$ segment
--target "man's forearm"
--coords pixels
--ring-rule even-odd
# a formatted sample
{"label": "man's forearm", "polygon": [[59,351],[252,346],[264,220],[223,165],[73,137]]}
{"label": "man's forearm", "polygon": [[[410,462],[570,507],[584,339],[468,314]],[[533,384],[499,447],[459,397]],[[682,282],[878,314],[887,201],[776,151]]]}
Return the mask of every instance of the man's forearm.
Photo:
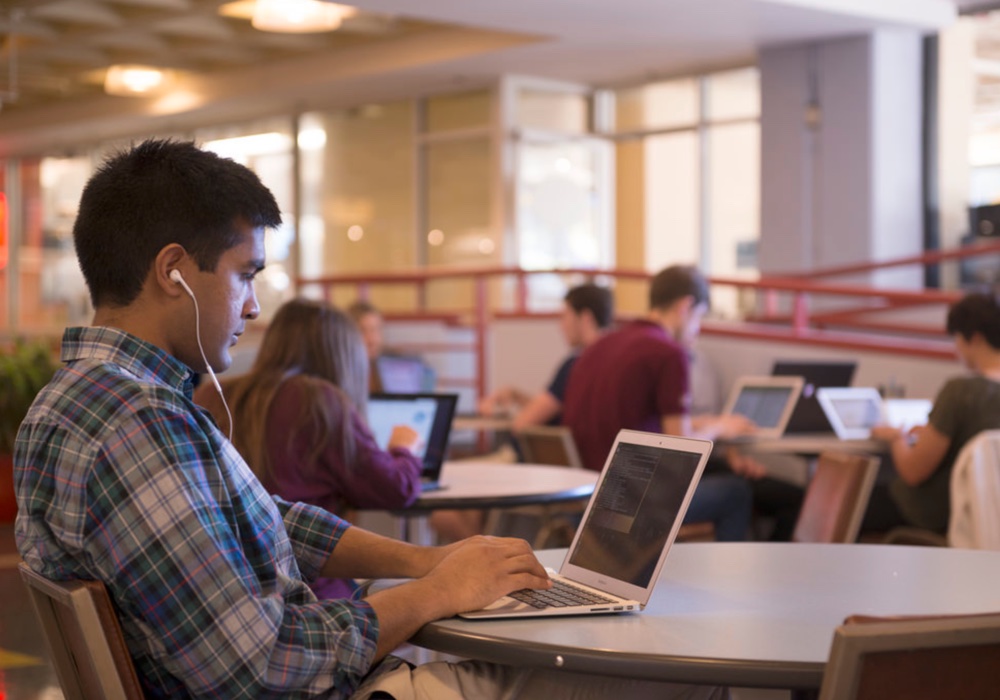
{"label": "man's forearm", "polygon": [[455,612],[441,592],[424,580],[419,579],[401,585],[376,592],[366,597],[367,602],[372,606],[379,620],[379,634],[375,657],[379,660],[405,642],[424,625],[431,621],[451,616]]}
{"label": "man's forearm", "polygon": [[438,548],[422,547],[372,533],[353,525],[345,531],[332,554],[323,566],[322,576],[333,578],[415,578],[426,575],[444,555]]}

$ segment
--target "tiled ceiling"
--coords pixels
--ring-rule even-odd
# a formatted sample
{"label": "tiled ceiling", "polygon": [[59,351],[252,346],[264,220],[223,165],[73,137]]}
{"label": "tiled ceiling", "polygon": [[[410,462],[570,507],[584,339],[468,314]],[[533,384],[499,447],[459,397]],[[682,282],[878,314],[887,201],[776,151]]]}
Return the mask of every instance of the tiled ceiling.
{"label": "tiled ceiling", "polygon": [[232,3],[225,0],[0,0],[0,105],[5,112],[101,92],[105,71],[111,64],[140,64],[204,74],[260,65],[307,54],[340,49],[379,38],[416,33],[434,26],[428,23],[363,12],[346,19],[338,31],[310,34],[283,34],[257,31],[246,18],[223,16],[219,9]]}
{"label": "tiled ceiling", "polygon": [[[956,0],[603,0],[345,0],[361,9],[336,32],[306,35],[287,35],[255,31],[248,20],[219,14],[227,0],[0,0],[0,157],[72,148],[87,143],[160,131],[169,132],[312,109],[330,109],[450,90],[483,88],[502,75],[526,75],[548,80],[599,85],[621,85],[749,64],[762,47],[862,34],[883,27],[933,31],[953,21]],[[179,72],[171,89],[141,98],[101,95],[106,67],[118,63],[150,64]]]}

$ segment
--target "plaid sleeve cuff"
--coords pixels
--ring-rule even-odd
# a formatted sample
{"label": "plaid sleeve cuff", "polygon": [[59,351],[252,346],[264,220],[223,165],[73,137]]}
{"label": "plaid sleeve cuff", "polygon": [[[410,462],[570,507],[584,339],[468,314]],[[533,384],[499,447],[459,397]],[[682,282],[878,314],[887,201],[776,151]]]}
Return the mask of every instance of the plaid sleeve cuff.
{"label": "plaid sleeve cuff", "polygon": [[275,497],[276,502],[282,514],[284,522],[301,573],[305,581],[315,580],[343,534],[351,526],[348,522],[319,507],[301,503],[292,504]]}

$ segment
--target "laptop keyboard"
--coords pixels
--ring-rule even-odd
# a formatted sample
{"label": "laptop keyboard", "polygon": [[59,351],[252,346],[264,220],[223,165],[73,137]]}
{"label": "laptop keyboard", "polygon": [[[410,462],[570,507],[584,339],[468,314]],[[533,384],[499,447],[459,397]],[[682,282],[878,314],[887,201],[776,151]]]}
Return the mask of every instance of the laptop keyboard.
{"label": "laptop keyboard", "polygon": [[553,579],[553,587],[547,590],[529,589],[520,590],[510,593],[509,597],[539,609],[554,607],[564,607],[602,603],[618,602],[614,599],[590,592],[557,579]]}

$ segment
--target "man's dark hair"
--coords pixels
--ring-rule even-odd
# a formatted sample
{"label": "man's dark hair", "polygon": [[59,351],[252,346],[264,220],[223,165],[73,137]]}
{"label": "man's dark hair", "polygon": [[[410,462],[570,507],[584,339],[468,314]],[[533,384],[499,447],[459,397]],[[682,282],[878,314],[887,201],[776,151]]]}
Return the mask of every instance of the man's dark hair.
{"label": "man's dark hair", "polygon": [[666,309],[682,298],[689,296],[693,296],[695,304],[709,304],[708,281],[696,267],[683,265],[675,265],[666,268],[653,277],[650,285],[649,300],[649,309]]}
{"label": "man's dark hair", "polygon": [[124,306],[136,299],[158,253],[171,242],[182,245],[204,272],[214,270],[222,254],[240,241],[237,223],[242,222],[253,227],[277,227],[281,222],[280,210],[272,194],[251,170],[233,161],[196,147],[192,142],[150,139],[106,159],[84,188],[73,233],[77,256],[95,306],[109,304]]}
{"label": "man's dark hair", "polygon": [[949,335],[961,335],[966,341],[971,340],[974,334],[979,333],[992,348],[1000,350],[1000,305],[995,295],[984,293],[973,293],[966,296],[951,307],[947,316],[946,330]]}
{"label": "man's dark hair", "polygon": [[591,313],[598,327],[602,329],[607,328],[613,320],[613,299],[610,289],[591,283],[586,283],[570,289],[564,297],[565,302],[578,314],[587,311]]}

